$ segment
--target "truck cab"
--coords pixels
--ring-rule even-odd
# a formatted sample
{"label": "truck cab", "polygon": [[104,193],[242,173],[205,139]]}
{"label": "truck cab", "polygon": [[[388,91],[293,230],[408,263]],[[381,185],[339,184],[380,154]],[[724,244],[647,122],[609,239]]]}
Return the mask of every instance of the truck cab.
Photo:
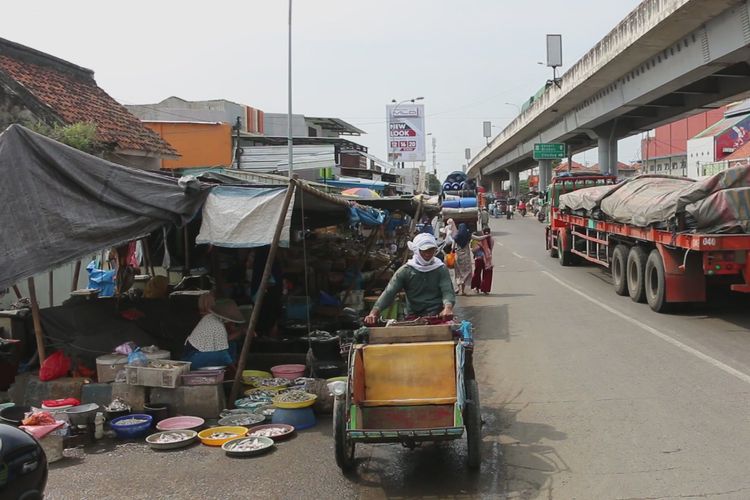
{"label": "truck cab", "polygon": [[557,256],[558,250],[558,233],[565,230],[566,224],[556,216],[559,210],[559,200],[561,195],[575,191],[579,189],[605,185],[613,185],[617,183],[617,177],[612,175],[583,173],[565,173],[554,177],[548,186],[544,196],[544,210],[546,210],[546,216],[547,226],[545,231],[546,247],[552,256]]}

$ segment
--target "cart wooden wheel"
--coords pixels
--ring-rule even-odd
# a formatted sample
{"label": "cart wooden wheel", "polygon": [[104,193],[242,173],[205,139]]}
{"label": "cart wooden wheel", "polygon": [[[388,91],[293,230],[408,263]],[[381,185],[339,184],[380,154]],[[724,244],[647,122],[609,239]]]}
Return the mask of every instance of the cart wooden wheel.
{"label": "cart wooden wheel", "polygon": [[346,432],[347,414],[346,402],[337,398],[334,400],[334,413],[333,426],[336,462],[343,472],[351,472],[354,468],[354,460],[355,444],[348,436]]}
{"label": "cart wooden wheel", "polygon": [[468,467],[473,470],[478,470],[481,462],[481,409],[479,396],[478,385],[475,379],[466,380],[466,399],[464,415],[467,439],[468,457],[467,456]]}

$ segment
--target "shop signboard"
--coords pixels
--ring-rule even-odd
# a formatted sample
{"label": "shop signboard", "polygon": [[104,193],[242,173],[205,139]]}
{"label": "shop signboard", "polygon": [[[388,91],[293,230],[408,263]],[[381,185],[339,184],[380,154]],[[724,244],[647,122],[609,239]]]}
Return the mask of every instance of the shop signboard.
{"label": "shop signboard", "polygon": [[426,161],[425,149],[424,105],[418,104],[405,103],[394,105],[387,105],[388,160],[392,162],[422,162]]}

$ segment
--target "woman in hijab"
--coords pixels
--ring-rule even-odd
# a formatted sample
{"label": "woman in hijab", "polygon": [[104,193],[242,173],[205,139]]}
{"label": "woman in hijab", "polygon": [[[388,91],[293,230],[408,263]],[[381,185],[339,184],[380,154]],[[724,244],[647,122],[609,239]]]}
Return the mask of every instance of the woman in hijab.
{"label": "woman in hijab", "polygon": [[[454,241],[453,247],[456,255],[454,271],[455,275],[455,280],[456,292],[465,295],[465,287],[470,281],[472,277],[472,257],[470,244],[472,237],[467,225],[461,222],[456,231],[452,236]],[[455,222],[451,218],[447,223],[453,228],[455,228]]]}
{"label": "woman in hijab", "polygon": [[442,317],[452,316],[455,296],[448,271],[443,262],[435,257],[438,245],[433,235],[425,233],[420,233],[407,245],[414,255],[404,265],[396,271],[389,283],[364,321],[369,326],[375,325],[381,312],[392,304],[397,294],[403,290],[406,295],[406,312],[408,316],[421,317],[438,315]]}
{"label": "woman in hijab", "polygon": [[475,270],[472,279],[471,287],[478,293],[488,294],[491,290],[493,270],[492,253],[494,244],[489,226],[483,230],[483,236],[473,238],[479,241],[479,245],[476,251],[474,263]]}

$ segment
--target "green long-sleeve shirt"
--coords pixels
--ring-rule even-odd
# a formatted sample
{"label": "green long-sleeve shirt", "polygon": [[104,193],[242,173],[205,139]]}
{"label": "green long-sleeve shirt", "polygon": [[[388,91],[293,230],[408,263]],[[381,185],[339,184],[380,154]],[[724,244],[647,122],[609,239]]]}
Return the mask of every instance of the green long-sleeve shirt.
{"label": "green long-sleeve shirt", "polygon": [[455,304],[455,294],[448,269],[444,266],[428,272],[420,272],[407,265],[404,265],[398,269],[374,306],[380,311],[390,306],[399,292],[403,290],[406,294],[406,310],[408,314],[421,315],[431,315],[439,313],[446,304]]}

